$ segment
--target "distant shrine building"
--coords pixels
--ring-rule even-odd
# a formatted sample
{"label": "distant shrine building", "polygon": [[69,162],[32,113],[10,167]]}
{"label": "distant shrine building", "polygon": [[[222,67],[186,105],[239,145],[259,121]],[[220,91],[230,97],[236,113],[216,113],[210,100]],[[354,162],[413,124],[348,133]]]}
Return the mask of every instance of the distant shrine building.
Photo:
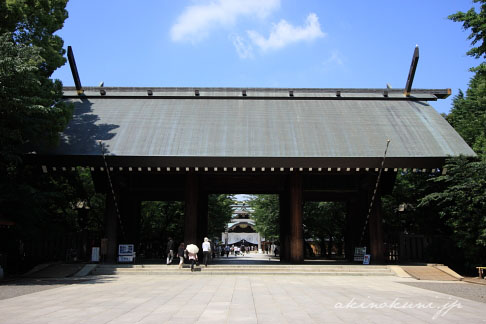
{"label": "distant shrine building", "polygon": [[226,231],[222,233],[222,238],[221,242],[226,245],[251,246],[261,253],[261,239],[260,233],[256,232],[255,223],[251,216],[253,211],[250,206],[243,202],[241,202],[232,206],[233,212],[231,222],[227,224]]}

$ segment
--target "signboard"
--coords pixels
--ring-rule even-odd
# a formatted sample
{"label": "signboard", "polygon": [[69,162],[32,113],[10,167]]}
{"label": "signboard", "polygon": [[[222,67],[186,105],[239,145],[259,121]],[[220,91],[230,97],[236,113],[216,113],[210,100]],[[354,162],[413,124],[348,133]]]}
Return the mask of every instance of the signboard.
{"label": "signboard", "polygon": [[134,256],[124,256],[120,255],[118,258],[118,262],[133,262],[134,260]]}
{"label": "signboard", "polygon": [[134,245],[132,244],[120,244],[119,247],[118,255],[123,256],[133,256],[134,252]]}
{"label": "signboard", "polygon": [[134,244],[121,244],[119,245],[118,254],[118,262],[133,262],[135,257]]}
{"label": "signboard", "polygon": [[369,265],[370,261],[370,254],[365,254],[363,260],[363,264],[365,265]]}
{"label": "signboard", "polygon": [[92,247],[91,263],[92,262],[99,262],[100,260],[100,247]]}
{"label": "signboard", "polygon": [[364,256],[366,253],[366,247],[355,247],[354,257],[354,261],[362,261],[364,260]]}

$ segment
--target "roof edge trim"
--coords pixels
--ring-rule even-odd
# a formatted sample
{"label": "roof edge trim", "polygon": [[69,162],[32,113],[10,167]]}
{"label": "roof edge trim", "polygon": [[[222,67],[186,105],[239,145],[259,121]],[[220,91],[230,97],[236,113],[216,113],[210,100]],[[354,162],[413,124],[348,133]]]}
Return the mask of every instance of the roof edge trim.
{"label": "roof edge trim", "polygon": [[[176,98],[186,99],[190,98],[201,99],[262,99],[266,98],[273,99],[328,99],[347,100],[351,99],[396,100],[412,100],[433,101],[446,98],[451,94],[451,89],[412,89],[410,97],[403,95],[403,89],[358,88],[237,88],[181,87],[84,87],[85,93],[81,95],[78,95],[75,87],[64,87],[63,89],[65,98],[95,97],[112,98],[138,98],[171,99]],[[193,94],[197,91],[201,95],[197,96]],[[99,90],[104,90],[103,96]],[[246,96],[242,95],[244,92]]]}

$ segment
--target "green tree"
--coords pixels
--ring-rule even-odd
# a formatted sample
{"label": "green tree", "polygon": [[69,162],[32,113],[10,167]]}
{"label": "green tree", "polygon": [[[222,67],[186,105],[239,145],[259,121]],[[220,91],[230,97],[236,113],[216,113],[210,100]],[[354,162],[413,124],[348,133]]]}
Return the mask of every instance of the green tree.
{"label": "green tree", "polygon": [[[336,242],[339,252],[342,252],[342,245],[344,233],[346,209],[344,204],[339,202],[305,202],[303,211],[304,235],[306,239],[312,239],[319,242],[321,249],[321,255],[325,255],[327,250],[327,256],[331,256],[332,247]],[[326,249],[326,240],[328,242],[328,246]]]}
{"label": "green tree", "polygon": [[145,246],[153,246],[156,253],[165,252],[165,245],[169,237],[171,237],[177,242],[182,242],[184,235],[184,203],[179,201],[143,201],[141,208],[141,222],[140,226],[141,230],[140,234],[142,242]]}
{"label": "green tree", "polygon": [[56,69],[65,64],[66,60],[64,57],[63,40],[57,35],[53,34],[63,27],[64,22],[68,17],[68,13],[65,8],[69,0],[3,0],[0,3],[0,34],[11,33],[11,39],[16,44],[21,44],[39,49],[43,62],[38,67],[40,72],[45,78],[49,78]]}
{"label": "green tree", "polygon": [[254,211],[252,215],[255,221],[255,225],[258,232],[268,241],[274,240],[278,240],[280,232],[279,211],[279,199],[278,195],[265,195],[254,195],[252,199],[249,201],[249,205],[253,208]]}
{"label": "green tree", "polygon": [[[176,242],[183,242],[184,238],[184,219],[185,207],[184,202],[178,201],[143,201],[141,211],[141,230],[140,235],[142,242],[142,250],[146,250],[147,254],[150,245],[154,251],[159,253],[164,250],[168,237],[172,237]],[[233,202],[231,195],[209,195],[208,200],[208,231],[207,236],[212,238],[215,237],[220,238],[222,233],[226,225],[231,219],[232,210],[231,205]]]}
{"label": "green tree", "polygon": [[82,176],[77,174],[59,175],[40,174],[39,169],[24,163],[26,153],[35,152],[41,146],[54,145],[58,142],[59,132],[63,130],[71,117],[73,106],[62,101],[62,85],[60,81],[50,79],[53,71],[65,63],[62,38],[53,34],[62,27],[67,15],[65,8],[67,0],[0,0],[0,215],[16,222],[17,235],[23,239],[46,236],[55,231],[74,231],[91,226],[99,228],[98,224],[88,225],[86,217],[94,214],[95,210],[88,211],[88,215],[79,215],[75,207],[82,197],[75,197],[82,182]]}
{"label": "green tree", "polygon": [[[475,73],[474,77],[470,80],[469,87],[464,95],[462,91],[454,98],[452,110],[446,117],[448,121],[473,149],[478,154],[483,156],[486,152],[486,136],[485,132],[486,126],[486,64],[482,61],[479,66],[470,69]],[[464,30],[471,30],[468,37],[471,41],[472,48],[466,54],[478,59],[482,59],[486,58],[486,0],[474,0],[474,3],[480,3],[479,12],[472,8],[466,12],[458,12],[448,17],[455,22],[462,22],[462,26]]]}
{"label": "green tree", "polygon": [[233,198],[231,195],[219,194],[221,195],[209,195],[208,200],[208,237],[221,239],[221,233],[225,231],[225,227],[231,221]]}
{"label": "green tree", "polygon": [[[486,64],[482,62],[476,67],[470,70],[476,73],[470,81],[469,86],[465,95],[462,91],[454,98],[452,110],[446,117],[448,121],[473,149],[478,154],[483,156],[486,152],[486,136],[485,132],[486,126]],[[474,3],[480,3],[479,12],[472,8],[466,12],[458,12],[448,17],[455,22],[462,22],[463,29],[471,31],[468,37],[471,41],[472,48],[466,54],[478,59],[482,59],[486,58],[486,0],[474,0]]]}
{"label": "green tree", "polygon": [[459,248],[463,249],[467,268],[472,270],[475,265],[486,263],[486,164],[484,160],[477,159],[473,161],[464,157],[450,158],[445,166],[449,171],[445,174],[431,180],[439,184],[441,189],[424,197],[420,202],[419,206],[437,206],[439,209],[439,215],[442,220],[452,231],[453,238]]}
{"label": "green tree", "polygon": [[12,203],[20,201],[24,205],[37,206],[42,209],[46,202],[36,200],[46,195],[53,181],[45,175],[39,175],[28,165],[23,164],[23,154],[35,150],[41,145],[52,145],[57,142],[59,132],[64,129],[72,114],[72,106],[62,101],[62,82],[49,79],[54,70],[65,63],[62,38],[52,34],[61,28],[67,16],[65,8],[67,0],[10,0],[0,2],[0,209],[4,215],[17,221],[31,217],[32,212],[26,211]]}
{"label": "green tree", "polygon": [[486,152],[486,65],[481,65],[477,70],[474,76],[471,80],[465,96],[462,91],[454,98],[451,112],[447,115],[446,119],[473,149],[477,154],[485,156]]}
{"label": "green tree", "polygon": [[[463,252],[468,270],[479,263],[486,262],[486,221],[485,214],[486,200],[486,138],[485,134],[486,124],[486,64],[483,62],[476,67],[471,69],[475,73],[465,94],[461,91],[454,99],[451,111],[446,117],[448,121],[473,149],[479,155],[476,159],[461,157],[448,159],[445,167],[447,171],[446,175],[433,176],[428,179],[427,184],[421,184],[412,188],[422,190],[423,197],[412,197],[418,204],[414,205],[417,211],[427,211],[424,216],[433,218],[436,225],[444,228],[444,234],[448,231],[455,243]],[[480,59],[486,58],[486,0],[474,0],[480,4],[479,13],[473,8],[466,13],[458,12],[448,17],[453,21],[462,22],[464,30],[470,30],[469,38],[473,47],[466,53],[471,56]],[[424,229],[427,225],[423,224],[418,227]]]}
{"label": "green tree", "polygon": [[466,54],[476,58],[486,57],[486,44],[484,41],[486,37],[486,0],[473,0],[474,3],[480,3],[480,13],[476,12],[475,8],[471,8],[470,10],[465,13],[460,11],[456,13],[449,16],[448,18],[456,22],[462,22],[464,31],[470,29],[471,33],[468,37],[471,41],[471,45],[478,45],[471,48]]}
{"label": "green tree", "polygon": [[[449,235],[450,231],[443,223],[438,215],[440,208],[434,205],[425,206],[420,204],[422,198],[443,188],[443,185],[432,181],[438,175],[426,172],[404,172],[397,175],[392,195],[382,197],[383,220],[387,233],[401,233],[405,232],[411,234],[423,234],[431,236],[436,235]],[[398,210],[400,205],[402,205],[402,211]],[[429,225],[434,223],[434,227]]]}
{"label": "green tree", "polygon": [[11,0],[1,2],[0,9],[0,129],[1,164],[7,167],[0,170],[13,170],[20,162],[20,154],[30,151],[40,144],[56,144],[59,132],[64,129],[72,114],[72,106],[62,101],[62,85],[60,81],[49,79],[54,70],[63,65],[67,61],[64,57],[63,42],[61,38],[52,34],[61,28],[68,14],[65,8],[67,0]]}

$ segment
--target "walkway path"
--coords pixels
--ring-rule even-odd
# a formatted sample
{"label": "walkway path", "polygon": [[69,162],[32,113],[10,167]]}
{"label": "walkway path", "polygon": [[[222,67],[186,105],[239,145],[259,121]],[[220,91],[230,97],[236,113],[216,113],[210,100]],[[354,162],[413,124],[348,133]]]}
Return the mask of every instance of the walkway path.
{"label": "walkway path", "polygon": [[417,281],[413,279],[391,277],[283,276],[204,276],[194,273],[194,275],[150,276],[109,276],[97,277],[90,281],[82,282],[0,301],[0,323],[10,324],[23,323],[87,323],[91,324],[106,323],[290,323],[436,323],[486,323],[486,307],[481,303],[403,284]]}
{"label": "walkway path", "polygon": [[[12,324],[21,323],[44,324],[87,323],[91,324],[138,323],[144,324],[157,323],[293,323],[438,323],[486,323],[486,313],[485,300],[476,296],[486,295],[486,286],[457,282],[418,281],[412,278],[401,278],[393,276],[326,276],[290,275],[203,275],[200,271],[183,275],[103,276],[57,279],[24,279],[20,281],[5,282],[0,285],[0,296],[6,299],[0,300],[0,324]],[[280,263],[267,255],[250,254],[243,256],[215,259],[214,263],[225,264],[257,265],[264,263]],[[13,294],[21,288],[24,295]]]}

